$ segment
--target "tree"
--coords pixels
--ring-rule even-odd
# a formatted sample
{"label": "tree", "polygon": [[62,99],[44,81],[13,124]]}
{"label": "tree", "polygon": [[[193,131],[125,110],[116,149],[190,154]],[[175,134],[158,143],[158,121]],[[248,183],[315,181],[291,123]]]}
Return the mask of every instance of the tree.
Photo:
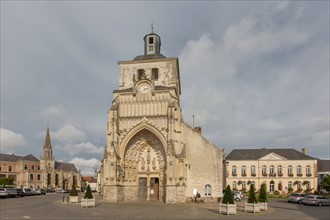
{"label": "tree", "polygon": [[14,179],[12,178],[4,178],[0,179],[0,185],[3,185],[3,187],[8,186],[12,186],[13,184]]}
{"label": "tree", "polygon": [[78,196],[78,193],[75,186],[76,185],[72,185],[71,191],[70,192],[70,196]]}
{"label": "tree", "polygon": [[88,185],[84,196],[84,199],[93,199],[93,196],[91,190],[90,185]]}
{"label": "tree", "polygon": [[266,203],[264,202],[268,202],[267,197],[266,185],[267,184],[263,183],[261,185],[259,196],[259,202]]}
{"label": "tree", "polygon": [[255,194],[255,191],[254,184],[251,184],[250,187],[248,201],[248,203],[258,203],[258,200]]}
{"label": "tree", "polygon": [[322,188],[328,191],[330,191],[330,175],[326,175],[323,179],[321,183]]}
{"label": "tree", "polygon": [[233,194],[231,190],[230,186],[229,184],[226,188],[225,193],[223,199],[223,203],[228,204],[226,203],[233,204],[234,204],[234,199]]}

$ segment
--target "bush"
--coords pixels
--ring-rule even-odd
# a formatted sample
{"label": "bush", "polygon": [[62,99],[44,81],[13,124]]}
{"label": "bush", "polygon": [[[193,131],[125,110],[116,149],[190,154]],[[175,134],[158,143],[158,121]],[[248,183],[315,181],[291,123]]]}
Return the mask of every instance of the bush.
{"label": "bush", "polygon": [[258,198],[260,202],[264,202],[262,203],[268,202],[267,198],[267,194],[266,185],[265,183],[262,183],[260,189],[260,191],[259,198]]}
{"label": "bush", "polygon": [[90,185],[88,185],[84,196],[84,199],[93,199],[93,196],[91,190]]}
{"label": "bush", "polygon": [[226,188],[222,203],[228,204],[227,203],[231,204],[234,204],[234,199],[233,194],[231,190],[230,185],[229,184]]}
{"label": "bush", "polygon": [[78,196],[78,193],[75,186],[76,185],[72,185],[71,191],[70,192],[70,196]]}
{"label": "bush", "polygon": [[255,194],[255,191],[254,184],[251,184],[250,187],[248,201],[248,203],[258,203],[258,200]]}

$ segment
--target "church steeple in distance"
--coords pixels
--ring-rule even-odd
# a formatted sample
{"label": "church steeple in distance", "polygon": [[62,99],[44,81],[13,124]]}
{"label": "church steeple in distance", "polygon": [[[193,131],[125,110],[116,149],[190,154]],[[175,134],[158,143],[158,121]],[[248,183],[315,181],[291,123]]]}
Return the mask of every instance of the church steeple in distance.
{"label": "church steeple in distance", "polygon": [[43,152],[41,158],[47,160],[47,159],[49,160],[54,159],[53,157],[53,153],[51,143],[51,141],[49,129],[47,126],[47,131],[46,133],[45,140],[43,148]]}

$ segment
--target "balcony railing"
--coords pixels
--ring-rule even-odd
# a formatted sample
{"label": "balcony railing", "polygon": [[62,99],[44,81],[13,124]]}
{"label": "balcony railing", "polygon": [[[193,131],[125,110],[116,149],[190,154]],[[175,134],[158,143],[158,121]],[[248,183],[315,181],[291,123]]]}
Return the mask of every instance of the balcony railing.
{"label": "balcony railing", "polygon": [[276,177],[276,173],[271,173],[270,172],[269,177]]}
{"label": "balcony railing", "polygon": [[300,173],[301,174],[297,174],[298,177],[302,177],[304,175]]}

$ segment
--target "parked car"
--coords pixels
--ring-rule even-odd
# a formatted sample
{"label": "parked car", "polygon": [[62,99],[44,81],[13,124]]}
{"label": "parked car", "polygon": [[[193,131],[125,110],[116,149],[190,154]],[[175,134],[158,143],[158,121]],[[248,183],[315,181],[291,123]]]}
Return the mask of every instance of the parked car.
{"label": "parked car", "polygon": [[55,189],[47,188],[46,191],[46,193],[55,193],[56,192]]}
{"label": "parked car", "polygon": [[29,188],[23,188],[24,196],[31,196],[32,194],[32,190]]}
{"label": "parked car", "polygon": [[288,196],[288,202],[291,203],[291,202],[300,203],[300,204],[303,203],[304,197],[305,199],[306,194],[298,193],[294,193]]}
{"label": "parked car", "polygon": [[241,201],[241,197],[240,193],[236,192],[233,193],[234,200],[238,202]]}
{"label": "parked car", "polygon": [[16,188],[17,194],[17,196],[23,197],[24,195],[23,189],[21,188]]}
{"label": "parked car", "polygon": [[37,189],[32,189],[31,191],[33,196],[37,195],[41,195],[41,192]]}
{"label": "parked car", "polygon": [[237,194],[235,193],[239,194],[240,200],[244,199],[244,193],[240,191],[233,191],[234,194]]}
{"label": "parked car", "polygon": [[307,195],[303,201],[304,204],[307,205],[316,205],[321,206],[326,205],[330,205],[330,199],[326,197],[319,195],[308,195],[308,197]]}
{"label": "parked car", "polygon": [[0,188],[0,198],[6,198],[8,194],[3,188]]}
{"label": "parked car", "polygon": [[42,189],[38,188],[40,189],[35,189],[36,192],[40,195],[45,195],[46,194],[46,190],[44,189]]}
{"label": "parked car", "polygon": [[16,197],[17,195],[17,190],[13,188],[4,188],[4,189],[7,193],[7,197]]}

